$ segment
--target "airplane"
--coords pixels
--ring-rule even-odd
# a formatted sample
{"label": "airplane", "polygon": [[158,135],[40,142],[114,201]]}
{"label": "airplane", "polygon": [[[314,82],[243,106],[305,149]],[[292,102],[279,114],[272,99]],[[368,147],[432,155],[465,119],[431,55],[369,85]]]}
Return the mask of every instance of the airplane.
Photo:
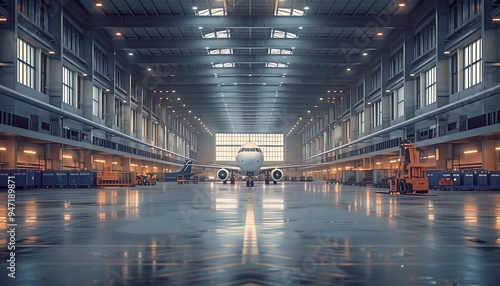
{"label": "airplane", "polygon": [[217,172],[217,178],[225,184],[229,181],[234,184],[235,176],[239,173],[247,176],[246,187],[253,187],[254,183],[253,176],[256,176],[260,174],[265,174],[266,178],[265,184],[268,184],[271,178],[274,184],[283,179],[283,172],[281,169],[305,167],[311,165],[296,165],[274,166],[263,166],[264,160],[264,156],[262,150],[256,143],[248,142],[241,146],[236,156],[236,162],[237,166],[206,165],[201,165],[195,164],[194,166],[206,168],[220,168]]}
{"label": "airplane", "polygon": [[188,178],[196,174],[202,173],[200,172],[192,172],[192,166],[193,160],[189,159],[191,160],[186,160],[186,161],[180,170],[176,172],[162,173],[156,173],[157,177],[164,176],[164,181],[177,181],[177,177],[182,174],[184,177],[188,177]]}

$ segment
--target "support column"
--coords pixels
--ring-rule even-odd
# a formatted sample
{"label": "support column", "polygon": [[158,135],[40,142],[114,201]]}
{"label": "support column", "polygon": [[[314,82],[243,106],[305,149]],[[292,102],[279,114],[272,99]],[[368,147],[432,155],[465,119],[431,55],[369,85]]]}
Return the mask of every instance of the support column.
{"label": "support column", "polygon": [[[17,142],[18,141],[13,138],[8,138],[10,139],[0,141],[0,148],[2,148],[0,151],[0,169],[17,169],[18,153],[18,146]],[[5,150],[2,149],[5,148]]]}
{"label": "support column", "polygon": [[447,169],[447,160],[451,158],[453,154],[452,153],[453,149],[451,144],[438,144],[435,149],[436,149],[436,169],[440,169],[444,170]]}
{"label": "support column", "polygon": [[[17,24],[18,12],[17,14],[18,0],[13,1],[7,1],[7,5],[6,7],[8,14],[7,21],[2,23],[0,31],[0,40],[2,44],[2,48],[0,50],[0,60],[6,61],[6,65],[0,68],[0,84],[14,90],[17,82],[17,46],[18,32],[16,22]],[[0,104],[7,102],[12,99],[6,97],[0,97]]]}
{"label": "support column", "polygon": [[495,146],[495,140],[489,139],[483,139],[482,142],[482,168],[486,170],[495,170],[495,151],[496,153]]}
{"label": "support column", "polygon": [[46,144],[45,156],[46,160],[50,160],[52,163],[52,169],[55,170],[62,170],[62,158],[61,151],[62,153],[61,144],[57,143],[52,144],[48,143],[50,144]]}
{"label": "support column", "polygon": [[449,6],[448,2],[444,1],[436,1],[436,21],[437,33],[436,38],[437,42],[436,55],[436,94],[437,106],[438,108],[448,104],[449,88],[450,84],[449,69],[449,56],[444,54],[445,50],[444,48],[445,42],[445,38],[448,33],[449,22],[448,18],[449,12]]}

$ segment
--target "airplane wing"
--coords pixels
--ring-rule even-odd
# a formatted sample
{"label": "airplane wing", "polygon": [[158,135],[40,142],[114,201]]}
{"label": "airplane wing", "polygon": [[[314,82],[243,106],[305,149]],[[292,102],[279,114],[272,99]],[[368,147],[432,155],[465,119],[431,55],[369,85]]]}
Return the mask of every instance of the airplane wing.
{"label": "airplane wing", "polygon": [[323,164],[302,164],[300,165],[286,165],[268,166],[262,166],[260,169],[261,172],[265,172],[274,170],[275,169],[296,169],[294,170],[310,168],[315,167],[322,165]]}
{"label": "airplane wing", "polygon": [[225,169],[229,171],[238,172],[240,172],[241,171],[239,167],[238,166],[226,165],[208,165],[196,164],[192,164],[193,167],[199,167],[205,169],[205,168],[212,169]]}

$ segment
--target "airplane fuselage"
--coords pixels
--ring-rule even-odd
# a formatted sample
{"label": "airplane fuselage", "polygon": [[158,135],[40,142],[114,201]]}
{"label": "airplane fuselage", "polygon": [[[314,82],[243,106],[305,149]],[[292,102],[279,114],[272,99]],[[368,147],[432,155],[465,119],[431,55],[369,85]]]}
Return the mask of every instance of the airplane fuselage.
{"label": "airplane fuselage", "polygon": [[259,171],[263,164],[264,160],[264,156],[259,146],[253,143],[247,143],[242,145],[236,157],[236,162],[238,166],[241,170],[242,174],[250,176],[257,175],[259,174]]}

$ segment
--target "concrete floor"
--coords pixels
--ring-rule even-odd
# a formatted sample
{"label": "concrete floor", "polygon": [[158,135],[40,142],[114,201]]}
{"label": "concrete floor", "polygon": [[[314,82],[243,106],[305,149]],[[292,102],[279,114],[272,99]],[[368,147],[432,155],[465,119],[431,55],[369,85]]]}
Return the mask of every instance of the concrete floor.
{"label": "concrete floor", "polygon": [[379,189],[334,185],[327,185],[323,182],[264,185],[259,181],[253,189],[242,184],[226,185],[217,182],[192,185],[179,185],[175,183],[160,183],[156,186],[144,186],[131,188],[18,190],[16,200],[16,279],[7,278],[6,264],[7,254],[6,190],[0,194],[1,262],[0,285],[282,285],[497,285],[500,278],[500,192],[431,192],[440,195],[424,197],[378,194]]}

